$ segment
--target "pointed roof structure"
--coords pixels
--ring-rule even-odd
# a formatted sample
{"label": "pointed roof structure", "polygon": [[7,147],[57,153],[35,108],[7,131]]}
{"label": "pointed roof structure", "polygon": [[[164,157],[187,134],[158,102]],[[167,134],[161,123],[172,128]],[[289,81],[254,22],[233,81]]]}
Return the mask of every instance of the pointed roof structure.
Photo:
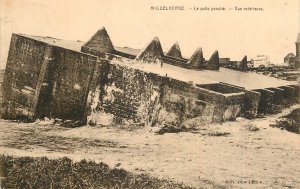
{"label": "pointed roof structure", "polygon": [[156,62],[157,59],[161,61],[162,60],[162,56],[164,56],[163,50],[162,49],[161,44],[158,37],[155,37],[136,57],[136,60],[139,60],[149,62]]}
{"label": "pointed roof structure", "polygon": [[200,48],[197,48],[196,50],[190,58],[187,63],[192,65],[195,66],[202,66],[204,62],[203,54],[202,49],[202,48],[198,47]]}
{"label": "pointed roof structure", "polygon": [[[85,52],[86,50],[84,49],[90,49],[93,51],[98,51],[107,53],[111,53],[114,52],[114,47],[108,34],[105,28],[103,27],[97,31],[82,47],[82,51]],[[87,53],[89,53],[88,51]]]}
{"label": "pointed roof structure", "polygon": [[172,57],[176,58],[181,59],[183,58],[181,52],[179,45],[179,43],[177,42],[175,42],[166,55]]}
{"label": "pointed roof structure", "polygon": [[242,71],[248,70],[246,69],[248,68],[247,61],[247,56],[244,56],[240,63],[239,62],[238,69]]}
{"label": "pointed roof structure", "polygon": [[206,69],[211,70],[219,70],[220,66],[219,61],[219,54],[217,50],[212,54],[212,55],[209,60],[206,66]]}

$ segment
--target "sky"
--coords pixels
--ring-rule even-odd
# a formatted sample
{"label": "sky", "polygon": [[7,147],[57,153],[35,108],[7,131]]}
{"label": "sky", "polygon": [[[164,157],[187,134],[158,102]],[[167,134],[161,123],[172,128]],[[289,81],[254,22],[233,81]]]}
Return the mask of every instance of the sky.
{"label": "sky", "polygon": [[[233,60],[241,60],[243,56],[254,57],[261,54],[268,55],[273,63],[282,63],[285,55],[291,52],[295,53],[295,42],[297,35],[300,31],[300,0],[184,0],[89,0],[0,0],[0,68],[5,68],[11,35],[13,33],[20,33],[32,35],[49,36],[62,39],[87,41],[99,28],[105,26],[115,46],[124,46],[136,48],[142,48],[157,35],[165,52],[178,40],[183,56],[189,58],[198,47],[202,47],[204,56],[207,60],[215,50],[219,51],[220,57],[229,57]],[[184,6],[184,11],[151,10],[150,6]],[[252,7],[263,8],[263,11],[235,11],[235,7]],[[224,7],[226,11],[195,11],[195,7],[201,8]]]}

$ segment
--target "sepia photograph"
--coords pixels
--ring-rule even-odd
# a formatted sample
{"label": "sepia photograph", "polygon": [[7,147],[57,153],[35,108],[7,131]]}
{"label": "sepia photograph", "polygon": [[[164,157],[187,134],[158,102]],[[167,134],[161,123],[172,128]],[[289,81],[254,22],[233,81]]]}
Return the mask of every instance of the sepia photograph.
{"label": "sepia photograph", "polygon": [[292,0],[122,0],[0,0],[0,189],[195,189],[257,189],[283,189],[300,188],[300,22],[300,0]]}

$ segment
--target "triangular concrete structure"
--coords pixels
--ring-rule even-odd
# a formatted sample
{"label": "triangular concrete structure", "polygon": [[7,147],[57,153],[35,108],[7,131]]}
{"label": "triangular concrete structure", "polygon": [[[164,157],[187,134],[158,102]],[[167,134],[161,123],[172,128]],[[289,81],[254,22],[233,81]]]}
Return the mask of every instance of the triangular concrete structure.
{"label": "triangular concrete structure", "polygon": [[238,67],[239,70],[244,71],[248,69],[247,60],[247,56],[244,56],[244,57],[239,64]]}
{"label": "triangular concrete structure", "polygon": [[219,54],[217,50],[216,50],[210,58],[206,66],[206,69],[211,70],[219,70],[220,66],[219,61]]}
{"label": "triangular concrete structure", "polygon": [[166,55],[172,57],[180,59],[182,59],[182,56],[181,51],[179,45],[179,44],[177,41],[170,49]]}
{"label": "triangular concrete structure", "polygon": [[148,62],[156,62],[157,60],[161,61],[162,60],[162,56],[164,56],[162,48],[159,40],[158,37],[155,37],[141,52],[137,55],[136,60]]}
{"label": "triangular concrete structure", "polygon": [[108,34],[105,28],[103,27],[95,33],[83,46],[82,49],[83,52],[85,48],[83,47],[87,47],[88,49],[92,49],[92,51],[98,51],[108,53],[113,53],[114,51],[114,47]]}
{"label": "triangular concrete structure", "polygon": [[192,65],[195,66],[203,67],[204,65],[204,60],[203,55],[202,48],[197,48],[197,50],[196,50],[188,61],[187,63]]}

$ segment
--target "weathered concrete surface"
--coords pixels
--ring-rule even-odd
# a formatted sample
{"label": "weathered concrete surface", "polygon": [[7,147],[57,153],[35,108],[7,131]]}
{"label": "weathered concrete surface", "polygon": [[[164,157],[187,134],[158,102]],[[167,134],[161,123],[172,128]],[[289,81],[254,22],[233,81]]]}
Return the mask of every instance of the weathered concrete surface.
{"label": "weathered concrete surface", "polygon": [[215,105],[204,99],[199,98],[200,90],[192,85],[181,81],[168,78],[163,78],[163,83],[164,89],[161,98],[161,105],[162,109],[159,113],[159,119],[158,121],[160,124],[165,123],[177,125],[182,125],[186,127],[192,127],[195,122],[199,124],[210,123],[213,121],[213,114],[215,110]]}
{"label": "weathered concrete surface", "polygon": [[49,45],[23,36],[13,35],[3,84],[4,92],[4,99],[3,118],[14,119],[21,117],[25,117],[31,119],[42,117],[58,118],[66,120],[76,120],[85,121],[84,115],[87,92],[89,87],[90,77],[94,69],[97,58],[93,56],[62,48]]}
{"label": "weathered concrete surface", "polygon": [[199,89],[198,95],[198,99],[208,102],[214,105],[215,106],[213,116],[213,122],[220,122],[228,120],[234,120],[239,114],[241,110],[244,103],[244,100],[245,92],[242,91],[238,93],[224,94],[208,89],[202,88],[202,87],[198,85],[198,91]]}
{"label": "weathered concrete surface", "polygon": [[82,51],[86,53],[90,53],[89,49],[96,52],[98,51],[108,53],[113,53],[114,51],[114,47],[108,34],[105,28],[103,27],[94,34],[83,46],[84,48],[81,49]]}
{"label": "weathered concrete surface", "polygon": [[87,96],[89,91],[89,87],[95,67],[97,61],[97,57],[92,56],[61,48],[53,48],[53,69],[51,70],[52,74],[50,86],[52,86],[51,90],[52,98],[50,103],[50,107],[51,117],[59,118],[66,120],[70,119],[71,120],[85,121],[85,109]]}
{"label": "weathered concrete surface", "polygon": [[196,49],[196,50],[190,58],[187,63],[196,68],[200,68],[204,69],[205,68],[203,55],[202,48],[200,48]]}
{"label": "weathered concrete surface", "polygon": [[162,125],[166,124],[168,125],[183,126],[187,128],[196,126],[194,124],[204,124],[213,122],[212,118],[215,106],[206,102],[180,95],[180,92],[171,89],[167,89],[161,108],[158,114],[158,119],[157,121],[158,125]]}
{"label": "weathered concrete surface", "polygon": [[220,93],[224,94],[237,93],[242,92],[246,89],[238,88],[240,87],[235,87],[235,86],[224,83],[216,83],[214,84],[202,84],[196,85],[199,87],[214,91]]}
{"label": "weathered concrete surface", "polygon": [[268,114],[273,113],[274,109],[274,100],[275,92],[270,90],[264,89],[256,89],[258,90],[253,90],[260,93],[261,94],[260,99],[258,110],[258,113],[261,114]]}
{"label": "weathered concrete surface", "polygon": [[173,44],[169,51],[168,51],[166,55],[172,57],[176,58],[181,59],[183,58],[181,52],[179,45],[179,43],[177,42],[174,44]]}
{"label": "weathered concrete surface", "polygon": [[162,60],[162,58],[164,55],[160,42],[157,36],[140,52],[141,53],[137,55],[136,60],[144,62],[152,63],[156,63],[158,60],[160,64]]}
{"label": "weathered concrete surface", "polygon": [[278,88],[285,90],[283,92],[283,103],[287,105],[291,105],[293,102],[294,95],[295,91],[295,88],[290,86],[282,86]]}
{"label": "weathered concrete surface", "polygon": [[[7,77],[4,81],[6,92],[4,96],[8,105],[6,110],[10,113],[16,113],[18,108],[22,107],[22,116],[33,118],[42,117],[58,118],[64,120],[75,120],[83,122],[87,122],[87,117],[98,112],[104,112],[113,114],[115,121],[119,121],[125,118],[134,122],[147,123],[153,124],[159,119],[159,115],[163,115],[162,111],[166,108],[168,103],[175,104],[172,111],[178,116],[181,122],[191,118],[196,118],[205,115],[208,122],[214,121],[213,116],[224,116],[213,112],[218,111],[215,106],[209,103],[204,99],[199,98],[200,90],[185,82],[164,77],[152,73],[148,73],[140,70],[109,63],[109,61],[100,59],[94,56],[78,52],[55,46],[50,46],[44,43],[22,36],[14,36],[12,42],[12,46],[9,58]],[[33,54],[42,56],[29,59],[26,57],[36,45],[40,45],[43,52]],[[145,50],[153,51],[152,46],[156,51],[159,46],[159,41],[155,40]],[[27,84],[20,81],[13,83],[15,77],[16,80],[23,78],[25,82],[33,82]],[[182,99],[174,98],[170,94],[171,91]],[[12,119],[17,118],[16,116],[8,115],[6,116]],[[36,71],[37,75],[32,74],[32,68]],[[22,66],[27,66],[28,70],[21,69]],[[22,59],[22,65],[19,65],[19,59]],[[14,47],[18,42],[21,47]],[[14,86],[21,87],[15,91]],[[37,79],[25,78],[29,76]],[[21,100],[23,96],[27,100]],[[21,54],[25,48],[25,53]],[[23,61],[24,58],[29,61]],[[185,108],[176,108],[181,106]],[[157,52],[154,52],[155,57]],[[166,91],[165,88],[170,89]]]}
{"label": "weathered concrete surface", "polygon": [[37,106],[37,102],[43,82],[44,77],[46,73],[46,69],[49,59],[51,52],[51,47],[46,45],[45,43],[37,42],[30,39],[13,34],[11,40],[10,48],[3,82],[3,93],[2,116],[5,118],[13,118],[11,119],[21,118],[25,117],[30,119],[34,117],[35,111]]}
{"label": "weathered concrete surface", "polygon": [[246,71],[248,69],[247,60],[247,56],[244,56],[240,63],[238,65],[238,69],[242,71]]}
{"label": "weathered concrete surface", "polygon": [[[99,103],[93,107],[101,107],[90,117],[97,117],[96,114],[102,116],[104,112],[111,114],[116,122],[125,119],[135,123],[148,124],[152,125],[156,123],[161,124],[167,123],[177,125],[192,119],[196,119],[206,123],[210,122],[230,120],[234,119],[240,112],[244,102],[244,97],[245,93],[240,89],[233,87],[228,87],[227,92],[231,90],[231,94],[224,95],[220,93],[196,87],[191,84],[181,81],[131,68],[123,65],[112,63],[106,68],[107,76],[100,85],[105,85],[103,89],[98,88],[101,92],[93,90],[101,96],[93,95],[97,100],[91,100],[95,102]],[[226,84],[221,90],[226,91]]]}
{"label": "weathered concrete surface", "polygon": [[219,55],[218,51],[215,51],[210,58],[207,63],[205,67],[206,69],[211,70],[219,70],[220,66],[219,61]]}
{"label": "weathered concrete surface", "polygon": [[274,106],[274,110],[275,112],[279,112],[283,110],[285,106],[284,103],[285,103],[284,100],[285,102],[284,97],[284,89],[278,88],[268,88],[266,89],[274,92],[274,102],[273,100]]}
{"label": "weathered concrete surface", "polygon": [[92,99],[93,103],[92,108],[98,107],[91,115],[91,122],[98,122],[97,118],[97,114],[100,115],[104,112],[107,113],[112,114],[114,121],[119,122],[125,119],[132,123],[148,124],[152,119],[153,115],[155,115],[154,105],[159,104],[161,78],[157,77],[153,74],[143,72],[139,70],[121,66],[117,64],[107,64],[106,67],[102,67],[100,70],[103,74],[98,81],[95,86],[98,90],[90,89],[94,90]]}
{"label": "weathered concrete surface", "polygon": [[257,116],[260,100],[261,94],[260,92],[252,91],[245,91],[245,103],[242,110],[243,114],[244,117],[249,118],[255,118]]}
{"label": "weathered concrete surface", "polygon": [[121,66],[117,64],[110,64],[107,68],[107,77],[101,85],[105,85],[101,92],[94,90],[94,93],[99,93],[100,95],[94,95],[95,100],[92,101],[99,104],[93,106],[99,108],[91,114],[91,122],[97,122],[97,115],[102,116],[104,112],[113,115],[113,121],[121,121],[125,119],[131,123],[150,124],[174,124],[176,125],[181,124],[189,119],[196,118],[206,123],[212,121],[212,115],[214,110],[214,106],[198,99],[197,89],[187,83],[163,77],[150,73],[144,72],[139,70]]}
{"label": "weathered concrete surface", "polygon": [[267,89],[272,91],[275,92],[274,99],[274,103],[278,105],[281,105],[283,102],[284,93],[284,89],[280,88],[267,88]]}
{"label": "weathered concrete surface", "polygon": [[243,105],[244,107],[245,99],[245,91],[237,93],[224,95],[226,96],[226,102],[223,106],[227,107],[224,113],[222,121],[224,122],[225,121],[230,120],[234,120],[240,115]]}

